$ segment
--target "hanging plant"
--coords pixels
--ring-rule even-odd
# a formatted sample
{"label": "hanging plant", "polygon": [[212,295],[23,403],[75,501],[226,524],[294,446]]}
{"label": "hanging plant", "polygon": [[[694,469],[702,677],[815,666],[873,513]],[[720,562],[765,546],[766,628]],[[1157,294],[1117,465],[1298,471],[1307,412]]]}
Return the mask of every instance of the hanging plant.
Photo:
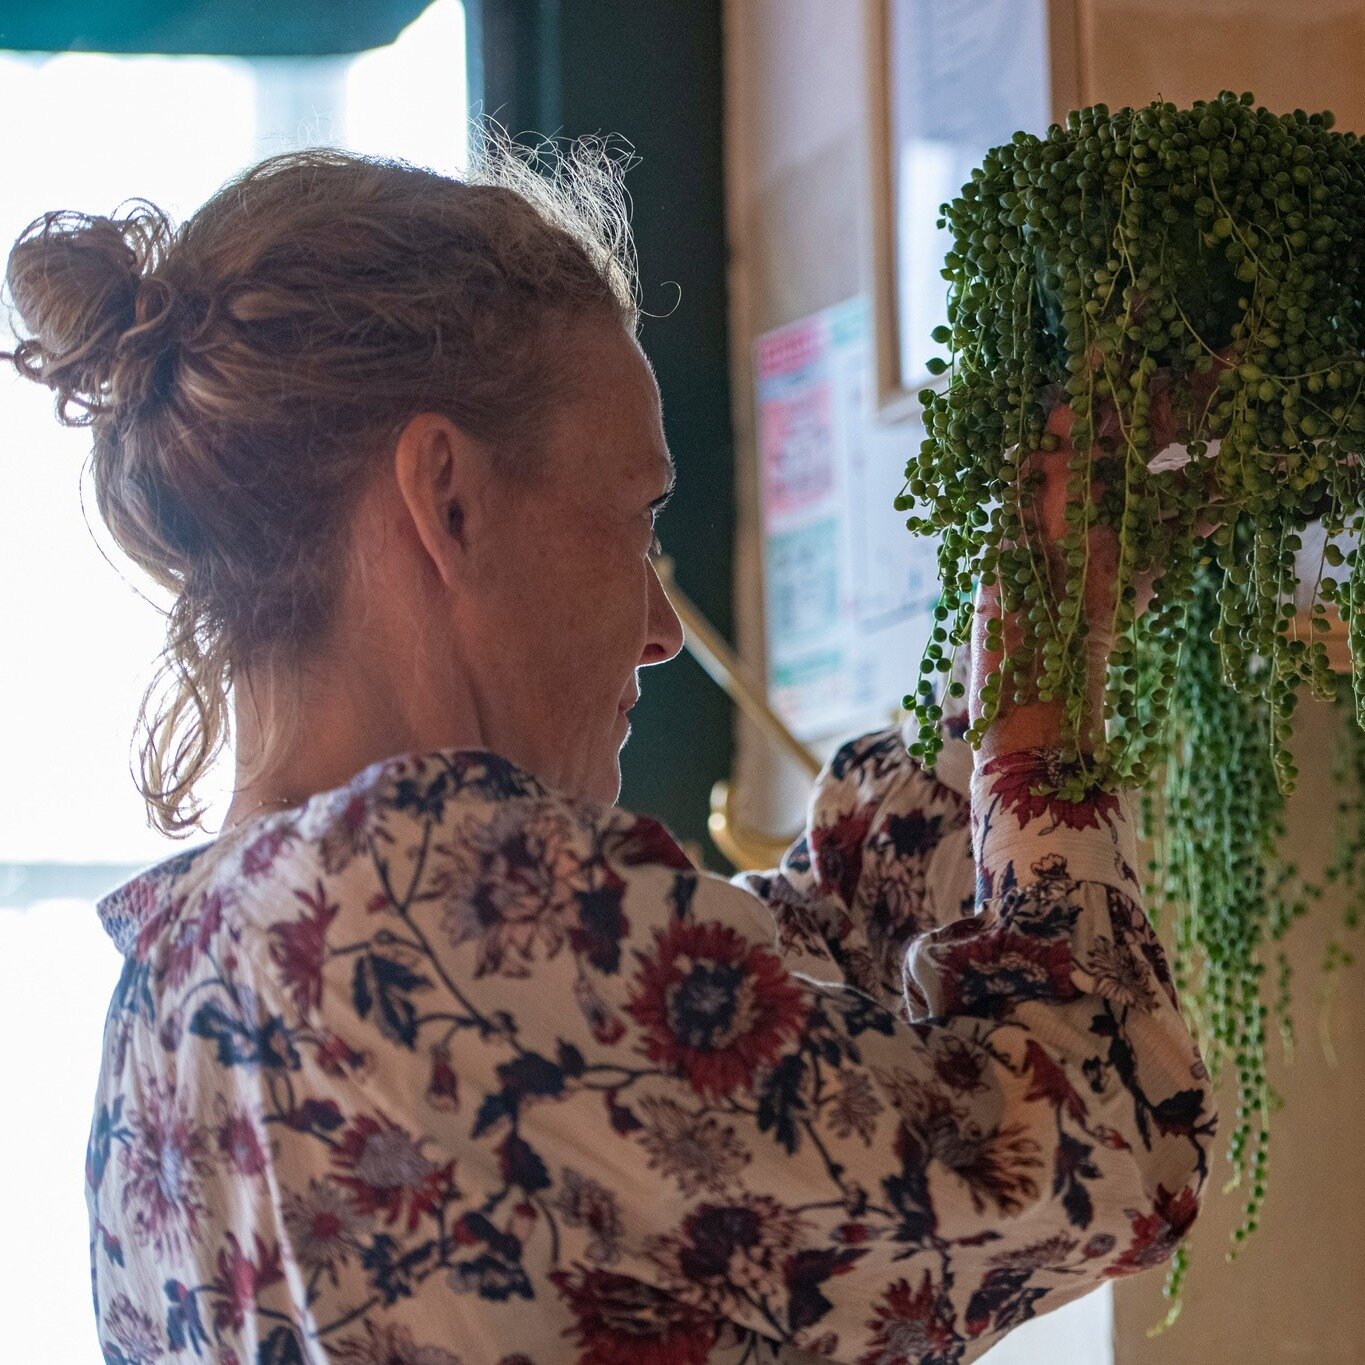
{"label": "hanging plant", "polygon": [[[1220,676],[1219,648],[1212,637],[1219,618],[1218,594],[1225,577],[1207,559],[1197,567],[1189,601],[1187,642],[1179,661],[1170,698],[1169,746],[1156,782],[1142,792],[1142,832],[1153,844],[1144,896],[1153,922],[1166,929],[1174,982],[1213,1078],[1234,1067],[1236,1074],[1236,1111],[1228,1141],[1229,1189],[1242,1188],[1246,1201],[1229,1256],[1256,1227],[1267,1185],[1271,1112],[1278,1102],[1267,1075],[1267,1019],[1273,1012],[1287,1056],[1293,1046],[1289,961],[1282,944],[1288,928],[1323,894],[1321,886],[1303,881],[1295,864],[1280,857],[1286,805],[1272,766],[1271,711],[1262,696],[1226,687]],[[1177,1253],[1165,1286],[1176,1313],[1187,1261],[1184,1246]],[[1268,959],[1273,959],[1273,997],[1266,1000]],[[1254,661],[1252,680],[1265,662]]]}
{"label": "hanging plant", "polygon": [[[1365,557],[1355,548],[1365,519],[1365,330],[1360,259],[1365,240],[1365,148],[1324,114],[1278,116],[1228,92],[1185,111],[1163,101],[1138,110],[1082,109],[1041,139],[1023,133],[991,152],[944,214],[955,241],[945,263],[950,324],[934,333],[951,357],[930,363],[948,382],[922,392],[926,435],[898,503],[912,531],[938,536],[941,592],[912,707],[921,727],[912,751],[930,766],[942,744],[933,674],[950,674],[954,653],[971,638],[974,584],[1000,584],[1003,609],[1023,627],[1006,648],[999,620],[988,623],[987,648],[1006,651],[1001,669],[982,683],[980,714],[965,736],[978,747],[1010,687],[1016,700],[1062,700],[1070,773],[1053,790],[1074,800],[1088,787],[1141,789],[1144,832],[1154,843],[1145,897],[1166,932],[1177,986],[1212,1072],[1236,1071],[1238,1110],[1227,1141],[1231,1180],[1246,1196],[1233,1250],[1255,1229],[1267,1187],[1270,1114],[1278,1101],[1267,1077],[1268,1024],[1293,1045],[1286,932],[1324,893],[1280,853],[1286,801],[1297,777],[1288,748],[1300,685],[1340,706],[1347,738],[1338,748],[1336,847],[1325,878],[1352,885],[1346,926],[1358,924],[1365,901]],[[1037,534],[1038,453],[1066,453],[1067,529],[1058,543]],[[1093,620],[1091,534],[1099,527],[1116,543],[1117,583],[1109,619]],[[1337,678],[1322,640],[1330,604],[1348,624],[1352,674]],[[1101,724],[1091,714],[1088,639],[1095,628],[1108,651]],[[1303,531],[1319,521],[1326,536],[1309,585],[1297,582]],[[1334,939],[1323,979],[1332,983],[1351,954]],[[1175,1315],[1186,1262],[1181,1248],[1167,1284]]]}
{"label": "hanging plant", "polygon": [[[1198,564],[1189,602],[1188,635],[1176,672],[1170,705],[1169,746],[1153,784],[1141,792],[1142,834],[1153,844],[1144,892],[1149,914],[1168,940],[1174,982],[1212,1075],[1236,1069],[1236,1110],[1228,1140],[1229,1190],[1241,1189],[1245,1202],[1228,1257],[1255,1231],[1268,1186],[1270,1116],[1281,1102],[1269,1079],[1269,1023],[1280,1038],[1285,1062],[1291,1061],[1295,1043],[1286,934],[1324,896],[1326,886],[1341,883],[1347,892],[1343,928],[1358,929],[1365,896],[1365,731],[1357,724],[1350,678],[1338,678],[1333,702],[1340,728],[1331,778],[1337,797],[1332,849],[1321,884],[1307,879],[1282,850],[1286,827],[1286,798],[1279,789],[1271,757],[1271,715],[1264,698],[1226,686],[1220,675],[1220,651],[1213,638],[1225,576],[1207,557]],[[1339,937],[1331,939],[1324,960],[1319,1012],[1324,1051],[1332,1062],[1328,1023],[1331,1000],[1340,970],[1354,959]],[[1183,1246],[1175,1257],[1166,1287],[1175,1317],[1187,1261]],[[1251,528],[1244,522],[1241,535],[1248,542]],[[1253,659],[1253,676],[1266,662]]]}
{"label": "hanging plant", "polygon": [[[1088,787],[1144,786],[1169,742],[1169,708],[1201,543],[1195,531],[1211,513],[1221,522],[1211,541],[1223,577],[1214,632],[1224,681],[1266,701],[1276,785],[1287,794],[1296,779],[1287,746],[1299,683],[1327,698],[1335,688],[1323,641],[1293,633],[1294,558],[1308,523],[1321,519],[1330,534],[1361,528],[1365,428],[1365,335],[1361,283],[1365,158],[1354,134],[1333,132],[1331,114],[1276,115],[1228,92],[1184,111],[1167,102],[1111,113],[1102,105],[1076,112],[1041,138],[1023,133],[991,152],[944,214],[955,244],[946,259],[949,325],[934,334],[951,352],[929,368],[950,374],[946,387],[922,391],[926,435],[897,504],[913,531],[938,536],[942,593],[920,673],[945,672],[971,632],[973,583],[1000,584],[1004,610],[1024,621],[1024,636],[982,688],[982,712],[966,736],[976,747],[998,712],[1003,692],[1064,702],[1071,774],[1055,790],[1075,799]],[[1109,730],[1092,748],[1086,641],[1090,534],[1104,527],[1117,539],[1117,593],[1103,634],[1113,640],[1102,699]],[[1336,603],[1349,625],[1355,678],[1365,646],[1365,558],[1329,544],[1326,565],[1347,567],[1344,579],[1318,575],[1311,598],[1315,623]],[[1068,530],[1058,544],[1045,543],[1032,528],[1032,497],[1041,482],[1034,453],[1067,449]],[[931,764],[941,743],[932,677],[907,701],[921,724],[912,752]],[[1135,582],[1153,579],[1152,606],[1139,615]],[[1236,555],[1243,521],[1250,526],[1247,556]],[[997,620],[987,645],[1005,648]]]}

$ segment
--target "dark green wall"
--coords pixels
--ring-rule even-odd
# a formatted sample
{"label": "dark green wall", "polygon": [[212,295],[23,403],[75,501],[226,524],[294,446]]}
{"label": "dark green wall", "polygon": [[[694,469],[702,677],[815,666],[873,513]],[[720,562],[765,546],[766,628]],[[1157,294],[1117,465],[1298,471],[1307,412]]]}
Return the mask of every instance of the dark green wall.
{"label": "dark green wall", "polygon": [[[661,521],[661,537],[675,561],[678,583],[724,635],[731,636],[731,556],[734,531],[734,483],[726,326],[726,267],[722,180],[722,41],[720,0],[484,0],[478,10],[471,3],[474,80],[482,79],[483,109],[511,131],[566,135],[614,133],[630,141],[641,160],[628,177],[646,312],[640,339],[659,377],[667,437],[679,470],[679,487]],[[643,673],[644,694],[624,760],[623,806],[658,815],[682,838],[696,841],[723,867],[704,834],[710,786],[732,770],[731,704],[686,653],[670,664]]]}

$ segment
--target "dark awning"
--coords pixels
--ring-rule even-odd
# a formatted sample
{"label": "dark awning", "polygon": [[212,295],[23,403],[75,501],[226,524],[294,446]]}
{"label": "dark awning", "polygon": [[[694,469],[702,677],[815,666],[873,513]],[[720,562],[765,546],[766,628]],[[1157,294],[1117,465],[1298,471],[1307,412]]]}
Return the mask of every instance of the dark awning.
{"label": "dark awning", "polygon": [[387,44],[432,2],[428,0],[0,0],[0,49],[31,51],[80,51],[251,56],[300,56],[349,54]]}

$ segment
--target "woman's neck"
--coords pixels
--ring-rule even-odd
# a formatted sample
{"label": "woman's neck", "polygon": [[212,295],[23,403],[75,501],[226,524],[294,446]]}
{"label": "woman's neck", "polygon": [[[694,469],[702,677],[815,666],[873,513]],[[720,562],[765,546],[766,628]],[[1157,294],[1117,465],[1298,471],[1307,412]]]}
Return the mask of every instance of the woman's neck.
{"label": "woman's neck", "polygon": [[286,685],[241,687],[233,698],[236,774],[233,795],[223,825],[223,833],[256,815],[297,805],[316,793],[341,787],[368,765],[395,754],[451,746],[480,746],[475,726],[451,721],[462,709],[418,682],[400,692],[395,683],[402,670],[353,666],[348,669],[319,669]]}

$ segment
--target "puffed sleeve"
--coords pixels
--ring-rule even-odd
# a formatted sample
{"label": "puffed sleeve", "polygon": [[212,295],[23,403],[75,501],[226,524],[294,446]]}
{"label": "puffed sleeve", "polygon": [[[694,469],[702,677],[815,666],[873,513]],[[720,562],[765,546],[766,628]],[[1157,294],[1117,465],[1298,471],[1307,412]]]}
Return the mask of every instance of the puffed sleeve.
{"label": "puffed sleeve", "polygon": [[906,950],[921,933],[974,912],[980,891],[970,818],[974,753],[963,737],[967,724],[965,699],[948,696],[947,680],[967,681],[967,652],[959,651],[941,694],[940,753],[932,770],[911,759],[907,750],[915,722],[858,737],[840,747],[818,775],[809,799],[804,829],[772,872],[742,873],[732,879],[767,903],[777,924],[777,946],[791,969],[850,982],[908,1020],[912,1012],[905,981]]}
{"label": "puffed sleeve", "polygon": [[[812,932],[797,967],[778,947],[773,909],[751,890],[699,872],[657,823],[576,806],[528,806],[518,818],[546,833],[518,848],[555,846],[555,875],[573,880],[564,898],[566,931],[513,979],[482,967],[465,991],[465,1009],[504,1023],[485,1039],[494,1061],[475,1064],[469,1080],[484,1093],[475,1122],[453,1150],[492,1143],[503,1179],[534,1195],[547,1221],[556,1258],[547,1277],[573,1309],[586,1342],[629,1286],[657,1297],[650,1312],[732,1324],[838,1362],[890,1358],[954,1363],[973,1359],[1013,1326],[1117,1276],[1164,1262],[1195,1219],[1214,1122],[1207,1077],[1176,1004],[1162,954],[1138,902],[1128,798],[1103,795],[1065,808],[1028,795],[1050,753],[1004,755],[971,780],[977,893],[970,912],[906,935],[903,1010],[841,979],[834,953],[861,929]],[[932,853],[931,821],[963,818],[897,750],[895,734],[850,745],[825,774],[839,820],[888,841],[883,861]],[[879,879],[842,864],[819,871],[815,919],[843,912],[854,925]],[[587,1181],[598,1204],[594,1221],[554,1216],[567,1197],[550,1187]],[[817,793],[810,846],[819,865],[825,796]],[[799,883],[782,877],[783,911],[791,920]],[[897,891],[909,913],[917,884],[911,877]],[[450,961],[447,974],[469,981],[468,963]]]}
{"label": "puffed sleeve", "polygon": [[817,778],[808,805],[805,828],[773,872],[743,873],[732,880],[766,902],[775,920],[778,948],[790,969],[821,979],[845,980],[908,1020],[904,967],[908,945],[924,931],[956,920],[975,907],[977,890],[970,822],[971,753],[964,739],[948,736],[936,775],[910,759],[903,731],[890,728],[849,741],[836,751]]}

